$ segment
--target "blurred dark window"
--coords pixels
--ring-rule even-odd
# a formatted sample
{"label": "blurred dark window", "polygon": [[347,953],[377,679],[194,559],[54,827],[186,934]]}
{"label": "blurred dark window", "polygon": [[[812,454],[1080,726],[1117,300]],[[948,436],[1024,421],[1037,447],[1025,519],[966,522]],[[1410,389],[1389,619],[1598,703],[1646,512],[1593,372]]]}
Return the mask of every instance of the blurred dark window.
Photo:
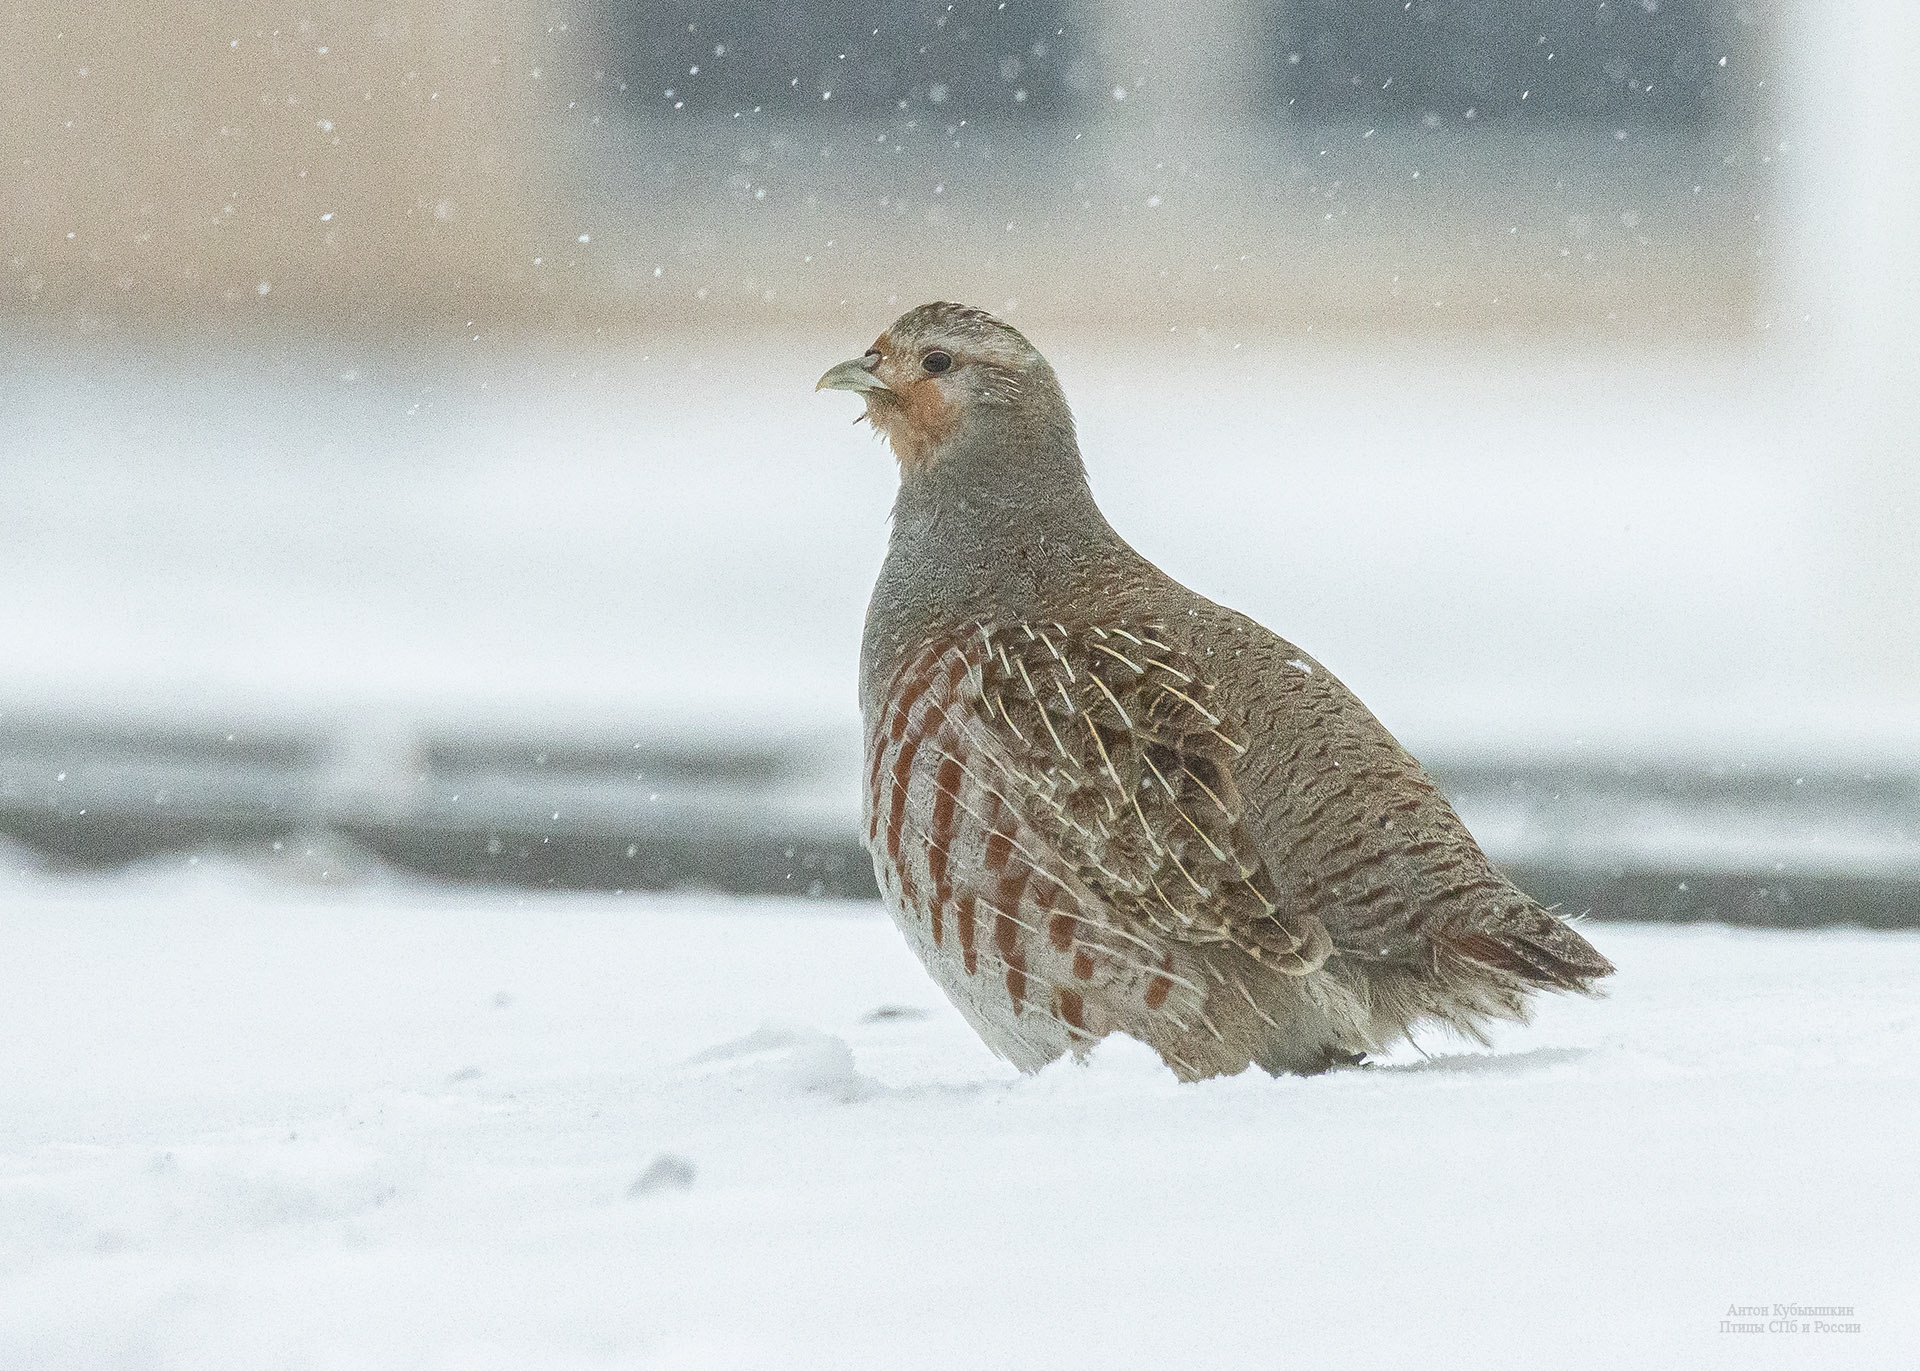
{"label": "blurred dark window", "polygon": [[797,5],[788,0],[615,0],[615,67],[642,108],[715,116],[754,110],[791,114],[876,115],[919,109],[950,119],[1067,113],[1088,85],[1091,69],[1069,23],[1069,4],[1059,0],[835,0]]}
{"label": "blurred dark window", "polygon": [[1394,122],[1437,115],[1445,119],[1531,117],[1647,124],[1686,124],[1712,117],[1729,76],[1719,63],[1739,36],[1741,16],[1733,6],[1711,0],[1274,0],[1270,7],[1272,88],[1290,113],[1314,121]]}

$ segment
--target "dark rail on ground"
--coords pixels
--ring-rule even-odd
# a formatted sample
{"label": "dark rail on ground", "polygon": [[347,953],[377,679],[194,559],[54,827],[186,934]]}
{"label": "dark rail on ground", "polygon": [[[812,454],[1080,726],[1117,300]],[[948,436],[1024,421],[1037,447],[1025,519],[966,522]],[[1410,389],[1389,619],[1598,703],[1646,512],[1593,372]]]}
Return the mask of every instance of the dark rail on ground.
{"label": "dark rail on ground", "polygon": [[[631,890],[702,888],[741,893],[870,899],[876,888],[856,827],[857,764],[842,751],[799,744],[527,742],[461,734],[278,734],[101,726],[0,715],[0,832],[51,869],[97,870],[218,851],[332,881],[382,865],[444,880],[548,888]],[[1661,764],[1586,757],[1434,757],[1433,771],[1496,861],[1541,901],[1600,919],[1711,921],[1766,927],[1920,927],[1920,773]]]}

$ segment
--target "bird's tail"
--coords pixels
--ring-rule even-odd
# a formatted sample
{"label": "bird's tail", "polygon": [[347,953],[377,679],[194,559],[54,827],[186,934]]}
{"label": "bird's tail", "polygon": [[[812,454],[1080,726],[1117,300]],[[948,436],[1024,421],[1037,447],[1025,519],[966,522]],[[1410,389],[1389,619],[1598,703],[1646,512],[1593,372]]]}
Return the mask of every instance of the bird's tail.
{"label": "bird's tail", "polygon": [[1566,921],[1508,885],[1506,896],[1461,917],[1430,924],[1423,932],[1427,947],[1425,965],[1378,965],[1370,969],[1363,992],[1375,1041],[1380,1047],[1407,1034],[1421,1024],[1439,1024],[1484,1045],[1489,1021],[1526,1021],[1533,996],[1541,990],[1597,994],[1597,983],[1614,971],[1613,965]]}
{"label": "bird's tail", "polygon": [[1438,940],[1442,956],[1450,956],[1464,963],[1466,968],[1507,976],[1543,989],[1592,993],[1595,982],[1613,973],[1615,967],[1565,920],[1524,897],[1477,927],[1455,932],[1443,931]]}

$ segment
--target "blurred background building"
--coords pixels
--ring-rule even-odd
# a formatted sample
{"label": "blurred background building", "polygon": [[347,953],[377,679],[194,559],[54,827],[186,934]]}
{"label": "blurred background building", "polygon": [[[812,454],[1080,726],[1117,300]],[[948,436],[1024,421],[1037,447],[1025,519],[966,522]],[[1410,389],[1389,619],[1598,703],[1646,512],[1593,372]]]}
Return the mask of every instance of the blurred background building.
{"label": "blurred background building", "polygon": [[1257,614],[1331,663],[1441,773],[1489,844],[1545,894],[1612,913],[1910,920],[1920,883],[1920,478],[1915,471],[1920,18],[1889,0],[1810,6],[1717,0],[851,0],[793,6],[764,0],[334,0],[326,5],[53,1],[0,17],[0,350],[0,826],[36,861],[99,863],[222,844],[332,878],[378,854],[439,875],[545,882],[859,891],[868,878],[850,834],[853,657],[892,476],[810,381],[920,299],[956,297],[1003,311],[1054,357],[1078,406],[1096,489],[1122,529],[1183,580]]}
{"label": "blurred background building", "polygon": [[751,0],[334,4],[318,8],[128,3],[17,8],[9,22],[7,248],[13,306],[33,317],[102,329],[141,318],[207,324],[264,316],[349,328],[412,331],[433,323],[491,331],[754,327],[865,317],[926,279],[1060,325],[1142,328],[1178,323],[1299,331],[1599,330],[1624,336],[1742,335],[1764,322],[1783,263],[1779,192],[1791,149],[1794,17],[1786,6],[1715,1],[1205,0],[851,0],[794,6]]}

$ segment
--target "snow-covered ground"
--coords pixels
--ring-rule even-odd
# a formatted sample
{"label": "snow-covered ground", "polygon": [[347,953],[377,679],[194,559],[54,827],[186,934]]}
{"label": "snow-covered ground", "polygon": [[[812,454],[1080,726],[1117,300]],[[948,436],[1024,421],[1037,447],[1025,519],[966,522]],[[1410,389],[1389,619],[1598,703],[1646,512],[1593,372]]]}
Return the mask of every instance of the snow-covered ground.
{"label": "snow-covered ground", "polygon": [[[1919,1358],[1920,935],[1602,926],[1588,931],[1621,968],[1609,999],[1552,1001],[1486,1052],[1438,1041],[1377,1067],[1311,1079],[1240,1078],[1183,1087],[1133,1043],[1023,1079],[989,1057],[933,989],[877,907],[662,897],[513,896],[384,885],[306,890],[229,865],[86,881],[45,879],[4,862],[0,885],[0,1365],[9,1368],[433,1368],[768,1367],[1897,1367]],[[1721,1333],[1730,1305],[1852,1305],[1857,1332]]]}

